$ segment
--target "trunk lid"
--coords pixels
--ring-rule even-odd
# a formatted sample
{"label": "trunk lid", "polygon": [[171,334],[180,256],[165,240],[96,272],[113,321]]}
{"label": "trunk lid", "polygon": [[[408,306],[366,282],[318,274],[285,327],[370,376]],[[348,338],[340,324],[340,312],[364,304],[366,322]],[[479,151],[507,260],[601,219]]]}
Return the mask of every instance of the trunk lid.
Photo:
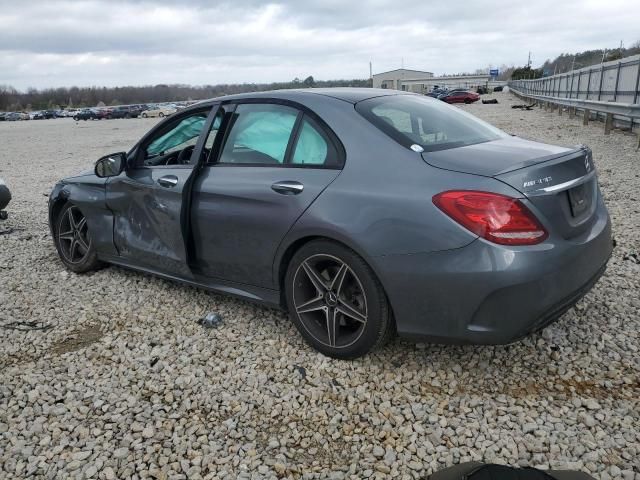
{"label": "trunk lid", "polygon": [[509,185],[519,191],[543,216],[542,220],[558,234],[567,239],[580,235],[590,228],[594,220],[599,194],[595,169],[590,150],[584,146],[572,149],[543,144],[514,137],[509,137],[500,140],[441,151],[423,153],[424,160],[432,166],[465,173],[493,177]]}

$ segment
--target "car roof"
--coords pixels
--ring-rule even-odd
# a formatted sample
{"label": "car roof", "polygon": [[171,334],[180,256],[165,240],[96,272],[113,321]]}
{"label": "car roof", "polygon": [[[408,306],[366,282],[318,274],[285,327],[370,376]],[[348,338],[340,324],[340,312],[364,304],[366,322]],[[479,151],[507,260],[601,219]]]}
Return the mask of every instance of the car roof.
{"label": "car roof", "polygon": [[253,92],[217,97],[199,102],[193,105],[202,106],[206,104],[210,104],[215,102],[259,98],[275,98],[289,100],[299,100],[305,97],[321,95],[333,98],[354,104],[366,99],[383,96],[402,95],[415,95],[413,93],[394,90],[367,88],[338,87],[334,88],[317,88],[295,89],[286,89],[257,92]]}

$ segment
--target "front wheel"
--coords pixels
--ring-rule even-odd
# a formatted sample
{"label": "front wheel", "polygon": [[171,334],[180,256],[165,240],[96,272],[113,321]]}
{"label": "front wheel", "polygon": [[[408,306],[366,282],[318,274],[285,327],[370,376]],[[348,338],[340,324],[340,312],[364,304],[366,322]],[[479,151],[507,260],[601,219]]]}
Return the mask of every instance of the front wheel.
{"label": "front wheel", "polygon": [[160,118],[163,118],[165,116],[163,112],[160,112],[159,115]]}
{"label": "front wheel", "polygon": [[351,250],[337,243],[318,239],[305,245],[292,257],[285,279],[285,287],[288,310],[292,321],[309,344],[325,355],[340,359],[355,359],[387,343],[395,331],[389,305],[382,286],[371,269],[361,257]]}
{"label": "front wheel", "polygon": [[63,263],[68,269],[78,273],[82,273],[97,269],[101,264],[97,257],[97,253],[90,234],[85,216],[77,207],[71,204],[67,204],[58,215],[55,226],[54,240],[59,256]]}
{"label": "front wheel", "polygon": [[148,116],[146,113],[142,113],[142,117],[145,118],[149,117]]}

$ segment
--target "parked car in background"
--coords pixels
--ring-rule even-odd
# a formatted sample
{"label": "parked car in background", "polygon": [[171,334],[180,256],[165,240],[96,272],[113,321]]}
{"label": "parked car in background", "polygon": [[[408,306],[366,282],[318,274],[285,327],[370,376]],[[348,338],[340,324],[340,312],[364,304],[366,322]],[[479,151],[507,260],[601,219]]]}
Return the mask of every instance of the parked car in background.
{"label": "parked car in background", "polygon": [[476,93],[467,91],[452,91],[437,98],[443,101],[450,104],[457,103],[461,103],[470,104],[480,99],[480,95]]}
{"label": "parked car in background", "polygon": [[59,181],[49,196],[49,225],[61,262],[77,274],[99,268],[103,261],[287,309],[294,325],[311,345],[326,355],[346,359],[358,357],[385,343],[393,334],[458,343],[508,343],[548,326],[590,290],[604,270],[612,250],[611,223],[600,191],[592,153],[587,147],[566,148],[513,137],[462,110],[427,97],[384,89],[338,89],[288,90],[236,95],[201,102],[158,123],[127,152],[112,153],[97,160],[94,170]]}
{"label": "parked car in background", "polygon": [[7,112],[0,112],[0,121],[5,121],[6,119]]}
{"label": "parked car in background", "polygon": [[441,95],[443,95],[449,92],[447,89],[443,88],[435,88],[430,92],[425,95],[435,98],[437,98]]}
{"label": "parked car in background", "polygon": [[497,86],[493,88],[493,91],[496,92],[502,92],[504,88],[503,86]]}
{"label": "parked car in background", "polygon": [[5,116],[5,120],[8,121],[17,121],[22,120],[22,117],[20,113],[16,112],[8,112]]}
{"label": "parked car in background", "polygon": [[109,112],[108,117],[109,119],[130,118],[136,118],[140,115],[141,111],[137,107],[133,106],[119,106],[117,107],[113,107]]}
{"label": "parked car in background", "polygon": [[30,117],[30,119],[35,120],[45,119],[44,118],[44,116],[42,112],[40,111],[33,111],[29,113]]}
{"label": "parked car in background", "polygon": [[73,119],[77,121],[82,120],[93,120],[98,118],[95,111],[91,109],[83,109],[77,112],[74,114]]}
{"label": "parked car in background", "polygon": [[102,119],[108,119],[110,114],[111,110],[112,109],[104,107],[102,108],[97,108],[93,109],[97,119],[101,120]]}
{"label": "parked car in background", "polygon": [[125,118],[128,114],[128,110],[124,107],[111,107],[106,110],[107,112],[106,118],[109,119],[118,119]]}
{"label": "parked car in background", "polygon": [[55,110],[46,110],[42,112],[42,114],[44,119],[50,119],[58,117]]}
{"label": "parked car in background", "polygon": [[143,118],[152,117],[165,117],[173,114],[177,111],[175,107],[171,107],[171,108],[163,106],[159,106],[154,108],[149,109],[142,112],[141,115]]}

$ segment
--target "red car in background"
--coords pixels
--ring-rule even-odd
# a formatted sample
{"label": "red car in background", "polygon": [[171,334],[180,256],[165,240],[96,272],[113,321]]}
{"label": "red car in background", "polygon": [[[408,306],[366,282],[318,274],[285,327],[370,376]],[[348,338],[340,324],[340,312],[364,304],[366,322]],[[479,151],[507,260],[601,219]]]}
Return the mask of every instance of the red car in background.
{"label": "red car in background", "polygon": [[455,103],[461,103],[470,104],[480,99],[480,95],[476,93],[467,91],[455,91],[439,96],[438,98],[443,101],[450,104]]}

